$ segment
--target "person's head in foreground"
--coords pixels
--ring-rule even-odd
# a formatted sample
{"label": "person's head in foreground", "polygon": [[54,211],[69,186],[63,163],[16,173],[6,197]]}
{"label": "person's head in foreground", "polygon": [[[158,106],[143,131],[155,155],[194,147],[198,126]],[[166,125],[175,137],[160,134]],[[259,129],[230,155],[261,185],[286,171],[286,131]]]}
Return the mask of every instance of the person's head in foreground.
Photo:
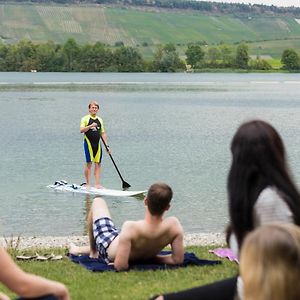
{"label": "person's head in foreground", "polygon": [[300,228],[292,224],[274,224],[262,226],[246,236],[241,252],[240,261],[240,272],[244,285],[244,300],[300,300]]}
{"label": "person's head in foreground", "polygon": [[300,196],[292,180],[288,170],[285,151],[283,142],[279,134],[273,126],[262,120],[254,120],[242,124],[235,133],[231,143],[232,162],[228,177],[228,192],[230,216],[232,221],[232,228],[236,235],[240,246],[246,233],[254,229],[253,218],[253,207],[259,195],[266,187],[271,186],[277,189],[293,214],[294,222],[300,226]]}
{"label": "person's head in foreground", "polygon": [[171,188],[167,184],[160,182],[151,185],[148,191],[147,195],[145,199],[145,204],[146,204],[151,215],[162,215],[165,211],[169,209],[171,200],[173,196],[173,193]]}

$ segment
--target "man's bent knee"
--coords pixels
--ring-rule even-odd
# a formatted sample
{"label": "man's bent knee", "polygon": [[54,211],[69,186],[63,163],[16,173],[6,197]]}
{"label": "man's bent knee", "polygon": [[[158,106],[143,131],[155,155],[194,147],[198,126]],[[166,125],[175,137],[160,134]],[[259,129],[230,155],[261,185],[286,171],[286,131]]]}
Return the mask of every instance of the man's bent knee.
{"label": "man's bent knee", "polygon": [[93,214],[93,218],[94,220],[100,217],[110,217],[110,213],[107,205],[104,199],[100,197],[96,197],[93,201],[92,208]]}
{"label": "man's bent knee", "polygon": [[97,198],[94,198],[93,202],[93,206],[103,205],[107,206],[106,202],[103,198],[99,197],[95,197]]}

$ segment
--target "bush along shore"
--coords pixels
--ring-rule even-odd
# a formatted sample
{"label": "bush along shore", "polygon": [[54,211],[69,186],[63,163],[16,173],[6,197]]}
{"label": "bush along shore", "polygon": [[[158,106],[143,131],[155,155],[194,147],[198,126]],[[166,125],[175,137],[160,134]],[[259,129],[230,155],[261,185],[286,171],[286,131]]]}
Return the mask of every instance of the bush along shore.
{"label": "bush along shore", "polygon": [[22,40],[18,43],[14,45],[0,43],[0,72],[12,71],[21,72],[188,72],[210,70],[216,70],[257,71],[274,71],[281,70],[297,72],[300,70],[300,57],[297,51],[291,48],[284,50],[280,58],[274,60],[270,55],[269,60],[259,56],[251,57],[248,44],[242,43],[235,45],[204,46],[197,44],[188,44],[180,50],[172,43],[156,45],[152,58],[146,59],[137,48],[122,44],[112,47],[100,43],[81,45],[73,38],[69,38],[64,44],[58,45],[51,41],[43,44],[35,44],[31,41],[27,40]]}

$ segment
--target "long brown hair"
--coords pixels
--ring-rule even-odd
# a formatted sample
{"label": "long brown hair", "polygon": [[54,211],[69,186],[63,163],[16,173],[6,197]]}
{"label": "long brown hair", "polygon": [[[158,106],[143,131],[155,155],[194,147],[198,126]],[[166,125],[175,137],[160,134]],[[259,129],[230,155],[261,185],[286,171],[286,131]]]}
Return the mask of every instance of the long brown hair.
{"label": "long brown hair", "polygon": [[240,125],[231,142],[232,161],[227,184],[229,204],[229,211],[232,231],[236,234],[239,245],[241,246],[243,240],[247,233],[254,229],[253,218],[253,209],[256,201],[259,195],[267,186],[275,186],[281,194],[283,199],[287,204],[291,211],[296,224],[300,225],[300,195],[289,173],[285,153],[284,145],[280,136],[273,126],[264,121],[258,120],[254,120]]}

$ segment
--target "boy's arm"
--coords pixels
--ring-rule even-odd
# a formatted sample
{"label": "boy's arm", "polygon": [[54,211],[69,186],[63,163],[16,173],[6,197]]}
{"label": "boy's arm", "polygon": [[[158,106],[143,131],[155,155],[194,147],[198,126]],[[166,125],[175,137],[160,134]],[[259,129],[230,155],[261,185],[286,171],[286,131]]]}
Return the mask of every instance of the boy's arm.
{"label": "boy's arm", "polygon": [[95,123],[93,123],[89,125],[84,126],[80,126],[80,133],[85,133],[90,129],[94,127],[97,127],[98,125],[98,124],[94,122]]}
{"label": "boy's arm", "polygon": [[106,146],[107,147],[105,147],[108,152],[109,154],[110,152],[110,148],[108,144],[108,140],[107,135],[106,133],[101,133],[102,140],[103,140]]}

